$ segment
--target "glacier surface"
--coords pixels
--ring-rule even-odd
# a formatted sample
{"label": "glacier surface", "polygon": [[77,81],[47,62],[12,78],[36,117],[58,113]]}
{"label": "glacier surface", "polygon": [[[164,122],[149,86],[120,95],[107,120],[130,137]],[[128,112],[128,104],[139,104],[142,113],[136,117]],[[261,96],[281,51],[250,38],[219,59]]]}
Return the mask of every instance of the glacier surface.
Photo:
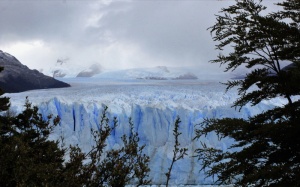
{"label": "glacier surface", "polygon": [[119,124],[114,132],[108,139],[108,148],[118,148],[122,143],[120,137],[124,134],[129,134],[129,129],[128,120],[130,116],[133,121],[135,130],[139,133],[140,139],[140,143],[146,145],[145,153],[149,155],[151,160],[150,165],[151,170],[150,177],[152,180],[153,184],[163,184],[167,181],[165,174],[170,164],[172,156],[174,138],[173,135],[174,121],[178,115],[181,119],[180,130],[182,133],[180,140],[181,145],[189,149],[187,157],[175,163],[171,177],[170,184],[212,184],[212,178],[205,178],[204,173],[199,171],[201,165],[201,161],[194,157],[194,150],[199,147],[201,141],[211,146],[220,148],[224,150],[233,142],[229,139],[219,141],[215,134],[210,134],[199,141],[191,141],[194,137],[194,131],[198,124],[202,122],[204,118],[214,118],[231,117],[246,118],[276,106],[282,105],[285,101],[281,98],[263,102],[255,107],[247,105],[239,112],[230,106],[237,97],[237,92],[233,90],[225,93],[225,87],[220,84],[218,80],[151,80],[105,80],[98,78],[65,78],[64,81],[72,85],[72,88],[67,88],[27,91],[22,93],[6,94],[11,100],[12,110],[19,111],[23,109],[25,98],[27,95],[31,102],[39,107],[41,113],[45,116],[51,114],[60,116],[61,120],[60,124],[55,128],[54,132],[51,136],[52,139],[57,139],[63,136],[66,144],[79,145],[85,151],[90,150],[93,142],[90,130],[99,128],[101,114],[105,105],[109,107],[109,116],[111,120],[115,115],[118,120]]}

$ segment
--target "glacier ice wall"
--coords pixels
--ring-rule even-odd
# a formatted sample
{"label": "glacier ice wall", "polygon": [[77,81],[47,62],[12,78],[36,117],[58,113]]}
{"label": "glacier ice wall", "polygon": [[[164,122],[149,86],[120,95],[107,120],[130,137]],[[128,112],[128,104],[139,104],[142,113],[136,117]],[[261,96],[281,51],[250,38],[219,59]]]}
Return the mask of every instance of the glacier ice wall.
{"label": "glacier ice wall", "polygon": [[66,145],[70,144],[75,145],[77,144],[86,152],[90,150],[93,143],[93,139],[91,135],[91,129],[99,129],[100,118],[105,105],[109,107],[108,113],[112,123],[113,116],[117,117],[118,123],[117,127],[108,140],[108,148],[117,148],[122,144],[121,135],[129,133],[129,128],[128,119],[131,117],[133,121],[135,130],[139,133],[141,145],[146,144],[145,153],[150,156],[150,174],[153,184],[163,184],[167,181],[165,174],[171,162],[174,138],[173,135],[174,122],[177,116],[181,117],[180,131],[182,134],[179,139],[182,146],[189,149],[187,157],[175,163],[171,177],[170,184],[212,184],[212,178],[205,178],[203,171],[199,172],[202,163],[194,156],[194,150],[200,146],[200,141],[205,142],[207,145],[220,148],[224,150],[233,142],[229,139],[219,141],[216,135],[212,133],[206,137],[202,137],[199,141],[191,141],[194,137],[194,131],[198,124],[202,122],[204,118],[212,118],[233,117],[246,118],[284,102],[280,99],[273,101],[264,102],[256,106],[252,107],[248,105],[239,112],[230,107],[237,96],[235,92],[230,92],[224,93],[224,88],[212,83],[193,83],[190,84],[176,85],[165,84],[167,85],[133,85],[130,83],[123,85],[102,85],[100,86],[95,83],[90,83],[86,85],[76,85],[71,88],[32,91],[8,95],[11,99],[13,109],[17,111],[21,111],[24,104],[25,96],[29,96],[30,101],[39,107],[41,113],[45,116],[49,114],[57,115],[61,118],[61,122],[54,130],[54,134],[50,135],[52,139],[58,139],[62,136]]}
{"label": "glacier ice wall", "polygon": [[[170,108],[166,107],[162,108],[133,104],[129,107],[123,108],[121,106],[115,110],[109,107],[109,118],[112,119],[115,115],[118,120],[118,125],[113,134],[109,137],[108,144],[108,148],[116,148],[122,145],[121,136],[129,133],[129,128],[128,121],[130,116],[133,121],[135,130],[139,133],[141,145],[146,145],[145,152],[151,159],[150,165],[151,169],[151,179],[154,184],[163,184],[166,179],[165,174],[170,164],[172,157],[174,142],[173,130],[175,121],[177,116],[181,117],[180,131],[182,134],[179,139],[182,146],[189,149],[188,156],[182,160],[179,160],[175,165],[172,174],[171,183],[178,184],[208,184],[212,182],[212,178],[205,178],[203,172],[199,172],[201,162],[194,157],[194,150],[200,146],[199,141],[193,141],[195,125],[200,123],[205,118],[216,117],[216,118],[229,116],[234,117],[246,117],[256,112],[257,108],[245,108],[239,113],[228,106],[222,106],[211,109],[205,106],[201,109],[189,109],[181,107]],[[66,144],[78,145],[86,152],[91,149],[93,142],[91,134],[91,128],[95,129],[99,129],[99,124],[104,104],[92,104],[87,106],[76,102],[70,104],[62,103],[58,98],[54,98],[47,102],[44,102],[39,105],[40,110],[44,117],[50,114],[58,115],[61,119],[60,125],[56,127],[55,132],[52,138],[58,138],[63,135]],[[212,146],[221,148],[225,150],[232,141],[228,140],[220,142],[214,134],[210,134],[200,140]]]}

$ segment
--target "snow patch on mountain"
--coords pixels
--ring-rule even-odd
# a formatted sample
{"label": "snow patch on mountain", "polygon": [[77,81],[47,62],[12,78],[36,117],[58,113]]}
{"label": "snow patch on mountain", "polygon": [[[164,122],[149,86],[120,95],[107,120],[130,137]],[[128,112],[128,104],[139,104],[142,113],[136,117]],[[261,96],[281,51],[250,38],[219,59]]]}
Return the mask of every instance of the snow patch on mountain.
{"label": "snow patch on mountain", "polygon": [[4,52],[1,50],[0,51],[0,57],[1,61],[5,61],[10,63],[12,65],[22,66],[21,62],[20,62],[13,56],[8,53]]}
{"label": "snow patch on mountain", "polygon": [[156,66],[158,67],[148,68],[138,68],[122,70],[117,70],[105,71],[100,74],[99,74],[94,77],[105,79],[110,79],[125,80],[129,79],[152,80],[181,80],[187,79],[216,80],[225,80],[231,77],[229,73],[217,72],[210,72],[206,70],[204,69],[206,68],[192,67],[176,67]]}
{"label": "snow patch on mountain", "polygon": [[80,72],[79,73],[76,77],[91,77],[96,75],[102,72],[103,69],[101,65],[96,63],[96,64],[91,65],[89,68],[84,70]]}
{"label": "snow patch on mountain", "polygon": [[69,58],[64,58],[66,59],[58,59],[54,66],[47,71],[44,72],[50,76],[57,78],[68,77],[75,77],[79,72],[79,68],[73,65],[69,62]]}

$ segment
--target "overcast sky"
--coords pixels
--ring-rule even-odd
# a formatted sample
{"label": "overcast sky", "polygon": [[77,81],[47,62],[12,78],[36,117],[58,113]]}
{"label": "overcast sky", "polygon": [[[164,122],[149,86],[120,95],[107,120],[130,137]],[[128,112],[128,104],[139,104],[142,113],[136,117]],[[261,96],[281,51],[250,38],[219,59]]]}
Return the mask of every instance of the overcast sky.
{"label": "overcast sky", "polygon": [[[40,69],[54,66],[58,59],[68,59],[68,64],[85,67],[98,62],[104,67],[110,69],[119,69],[139,67],[152,67],[160,65],[173,66],[183,66],[198,65],[216,71],[219,65],[210,65],[208,61],[214,59],[218,52],[214,51],[214,44],[207,28],[215,23],[215,16],[222,7],[226,7],[233,3],[233,0],[135,0],[131,1],[123,0],[105,0],[101,1],[85,0],[0,0],[0,49],[13,55],[30,68]],[[270,0],[263,2],[272,10],[274,1]]]}

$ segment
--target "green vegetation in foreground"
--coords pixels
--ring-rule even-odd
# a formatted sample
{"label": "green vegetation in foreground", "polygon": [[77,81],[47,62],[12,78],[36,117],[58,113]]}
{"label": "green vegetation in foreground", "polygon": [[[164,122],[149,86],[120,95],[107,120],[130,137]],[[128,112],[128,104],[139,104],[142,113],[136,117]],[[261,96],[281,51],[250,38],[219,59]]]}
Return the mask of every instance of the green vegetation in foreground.
{"label": "green vegetation in foreground", "polygon": [[[237,0],[235,4],[227,8],[223,8],[220,14],[216,16],[217,20],[216,24],[210,28],[214,40],[220,43],[215,47],[222,52],[214,62],[226,66],[226,71],[235,70],[240,67],[247,67],[250,71],[244,79],[226,82],[227,90],[237,86],[239,95],[233,106],[239,109],[249,103],[255,105],[265,100],[281,97],[286,98],[287,104],[263,112],[247,119],[230,118],[218,119],[206,119],[196,131],[196,139],[214,131],[221,139],[229,137],[236,141],[227,151],[219,150],[205,145],[197,150],[198,157],[203,163],[203,168],[208,176],[216,176],[216,184],[233,184],[237,186],[300,186],[300,101],[293,96],[300,96],[300,31],[299,27],[300,17],[300,0],[287,0],[276,5],[283,7],[283,10],[266,14],[265,9],[261,1],[253,0]],[[281,68],[288,65],[286,68]]]}

